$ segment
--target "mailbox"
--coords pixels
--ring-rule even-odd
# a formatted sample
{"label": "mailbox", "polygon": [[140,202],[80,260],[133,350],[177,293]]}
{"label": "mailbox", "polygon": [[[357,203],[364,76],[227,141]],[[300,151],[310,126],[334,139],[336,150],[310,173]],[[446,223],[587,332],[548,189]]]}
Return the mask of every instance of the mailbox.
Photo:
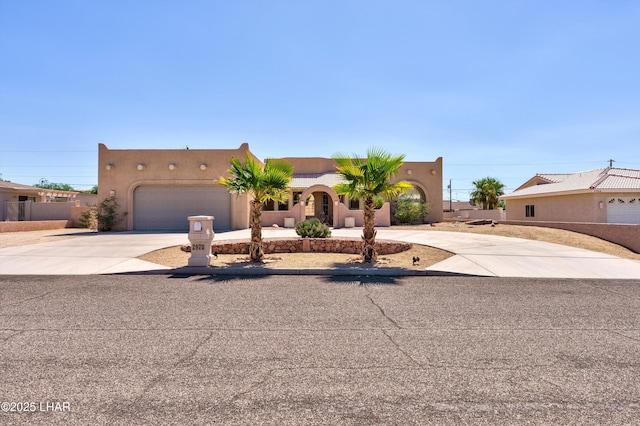
{"label": "mailbox", "polygon": [[211,244],[214,237],[213,225],[214,217],[212,216],[190,216],[188,217],[190,229],[188,236],[188,238],[191,243],[191,255],[187,262],[189,266],[210,266],[211,250]]}

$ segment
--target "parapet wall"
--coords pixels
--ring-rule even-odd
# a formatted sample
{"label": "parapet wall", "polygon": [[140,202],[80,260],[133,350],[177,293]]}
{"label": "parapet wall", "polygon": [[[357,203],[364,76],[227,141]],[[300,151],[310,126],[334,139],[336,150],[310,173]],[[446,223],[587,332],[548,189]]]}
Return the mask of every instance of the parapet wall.
{"label": "parapet wall", "polygon": [[503,224],[546,227],[552,228],[563,229],[597,237],[610,242],[620,245],[629,249],[636,253],[640,253],[640,225],[632,224],[615,224],[597,223],[575,222],[558,222],[536,221],[525,221],[508,220],[499,222]]}
{"label": "parapet wall", "polygon": [[[307,252],[360,254],[362,245],[362,240],[357,238],[352,239],[342,238],[297,238],[291,239],[283,238],[281,239],[275,238],[263,240],[263,249],[265,253],[284,253]],[[216,241],[214,240],[212,244],[212,252],[216,252],[219,254],[248,254],[249,248],[250,240],[240,240]],[[376,242],[376,248],[379,255],[393,254],[408,250],[413,246],[409,243],[380,240]]]}

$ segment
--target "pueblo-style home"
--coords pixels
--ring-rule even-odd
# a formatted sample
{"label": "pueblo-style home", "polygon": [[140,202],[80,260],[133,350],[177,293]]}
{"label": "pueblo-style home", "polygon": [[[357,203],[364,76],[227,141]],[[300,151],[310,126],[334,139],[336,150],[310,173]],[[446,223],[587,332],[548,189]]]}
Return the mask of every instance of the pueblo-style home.
{"label": "pueblo-style home", "polygon": [[[249,198],[245,195],[230,194],[225,187],[216,183],[218,177],[227,175],[231,158],[244,159],[250,153],[248,144],[244,143],[238,149],[113,150],[99,143],[99,171],[98,175],[99,201],[114,196],[119,205],[120,221],[115,230],[143,230],[188,231],[188,215],[211,215],[215,217],[214,226],[216,230],[246,229],[249,225]],[[335,170],[335,162],[329,158],[284,158],[295,166],[289,200],[282,204],[274,203],[267,205],[263,214],[263,226],[289,226],[314,216],[334,228],[362,226],[363,214],[359,200],[352,200],[336,194],[332,187],[341,181]],[[442,221],[442,157],[433,162],[405,162],[397,178],[414,184],[413,195],[434,207],[424,221],[435,222]],[[387,201],[376,213],[377,226],[390,226],[392,217],[391,206]]]}

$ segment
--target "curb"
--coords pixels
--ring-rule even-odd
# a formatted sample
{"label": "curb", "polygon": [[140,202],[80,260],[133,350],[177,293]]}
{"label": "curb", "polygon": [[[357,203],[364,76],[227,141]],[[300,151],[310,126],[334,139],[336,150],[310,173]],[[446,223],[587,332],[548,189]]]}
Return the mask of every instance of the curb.
{"label": "curb", "polygon": [[447,276],[474,277],[479,275],[432,270],[408,270],[400,268],[310,268],[269,268],[261,267],[239,268],[202,267],[194,266],[186,266],[179,268],[157,270],[129,272],[122,274],[145,275],[180,275],[184,276],[209,275],[232,276],[309,276],[371,276],[394,277],[435,276]]}

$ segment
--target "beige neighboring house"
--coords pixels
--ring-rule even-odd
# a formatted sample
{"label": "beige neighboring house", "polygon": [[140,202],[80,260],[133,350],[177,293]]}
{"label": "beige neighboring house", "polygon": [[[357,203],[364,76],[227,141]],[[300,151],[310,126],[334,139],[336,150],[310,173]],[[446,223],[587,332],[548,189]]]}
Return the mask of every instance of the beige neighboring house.
{"label": "beige neighboring house", "polygon": [[49,214],[44,213],[40,213],[40,208],[32,215],[32,203],[65,202],[74,201],[79,192],[76,192],[45,189],[6,181],[0,181],[0,221],[19,221],[42,220],[50,220]]}
{"label": "beige neighboring house", "polygon": [[[119,211],[123,218],[117,225],[116,230],[149,230],[188,231],[188,215],[211,215],[215,217],[214,226],[215,230],[246,229],[249,225],[249,197],[241,195],[230,194],[226,188],[216,183],[219,176],[226,176],[232,158],[243,160],[248,153],[258,160],[249,150],[249,145],[245,143],[236,149],[126,150],[112,150],[103,144],[99,144],[98,201],[114,196],[119,205]],[[316,217],[336,228],[347,226],[361,226],[363,220],[359,200],[350,200],[336,194],[332,187],[341,180],[336,173],[334,160],[326,158],[293,158],[284,158],[295,166],[289,200],[282,204],[274,203],[267,205],[263,214],[263,226],[290,226],[311,217]],[[417,196],[435,206],[442,205],[442,157],[433,162],[405,162],[397,178],[413,184]],[[391,221],[390,204],[386,203],[376,214],[378,226],[389,226]],[[442,221],[442,212],[433,208],[426,221]]]}
{"label": "beige neighboring house", "polygon": [[630,224],[640,224],[640,170],[611,167],[569,174],[537,174],[511,193],[500,198],[506,201],[507,221],[543,221]]}

